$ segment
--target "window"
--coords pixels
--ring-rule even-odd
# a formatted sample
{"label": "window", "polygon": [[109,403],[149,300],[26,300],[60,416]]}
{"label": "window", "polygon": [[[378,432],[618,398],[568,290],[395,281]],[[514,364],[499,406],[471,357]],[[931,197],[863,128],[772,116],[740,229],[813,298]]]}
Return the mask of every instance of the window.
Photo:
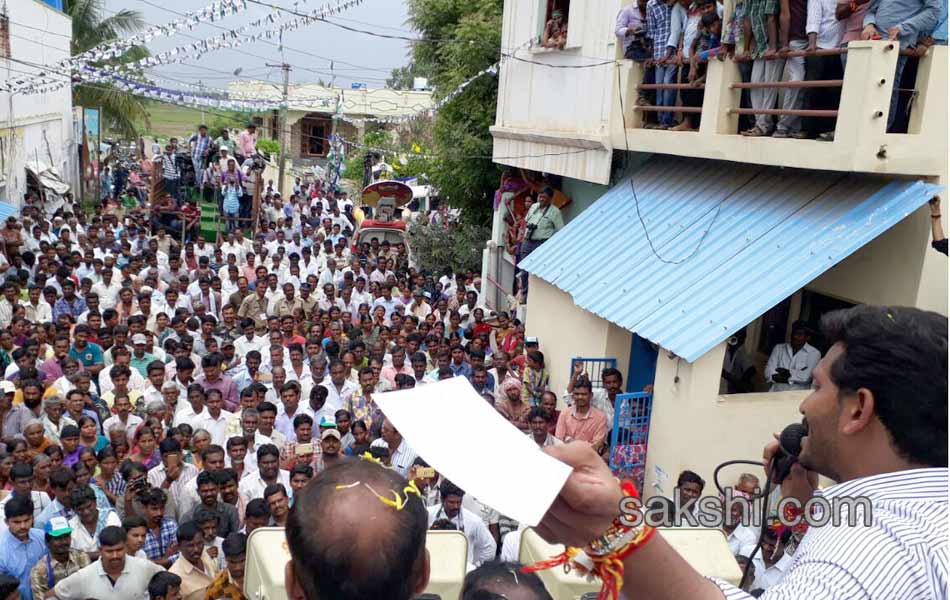
{"label": "window", "polygon": [[822,356],[828,351],[828,344],[818,330],[822,316],[831,311],[853,307],[854,303],[829,296],[808,289],[804,289],[779,303],[733,336],[741,344],[730,345],[724,358],[724,370],[730,372],[738,380],[748,367],[755,368],[751,379],[737,385],[721,379],[720,394],[768,391],[772,385],[764,379],[765,366],[775,346],[789,341],[791,323],[804,320],[812,331],[808,343],[819,351]]}
{"label": "window", "polygon": [[544,10],[539,39],[542,47],[562,49],[567,45],[568,37],[568,27],[570,0],[542,0]]}
{"label": "window", "polygon": [[824,355],[830,346],[818,330],[822,316],[826,313],[855,306],[853,303],[805,289],[802,293],[800,319],[808,323],[814,331],[809,343],[820,351]]}
{"label": "window", "polygon": [[305,117],[300,121],[301,135],[301,148],[300,152],[301,156],[310,156],[325,157],[329,150],[329,145],[328,140],[331,129],[331,124],[329,120],[324,118],[310,117]]}

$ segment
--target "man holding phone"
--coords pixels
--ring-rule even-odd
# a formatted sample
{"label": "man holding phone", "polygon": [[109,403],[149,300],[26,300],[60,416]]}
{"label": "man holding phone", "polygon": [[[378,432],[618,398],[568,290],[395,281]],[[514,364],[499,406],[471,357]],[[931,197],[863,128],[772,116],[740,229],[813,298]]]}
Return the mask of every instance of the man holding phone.
{"label": "man holding phone", "polygon": [[808,343],[812,333],[804,321],[796,321],[792,326],[792,331],[789,343],[778,344],[774,347],[766,366],[765,373],[766,380],[771,383],[770,391],[806,390],[810,388],[812,383],[812,372],[821,358],[820,352]]}

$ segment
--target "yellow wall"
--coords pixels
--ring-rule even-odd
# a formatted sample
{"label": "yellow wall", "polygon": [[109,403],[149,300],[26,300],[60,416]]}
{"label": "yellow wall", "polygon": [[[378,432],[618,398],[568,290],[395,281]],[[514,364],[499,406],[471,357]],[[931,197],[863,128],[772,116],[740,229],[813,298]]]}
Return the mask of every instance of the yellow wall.
{"label": "yellow wall", "polygon": [[617,357],[618,367],[625,376],[629,360],[631,337],[630,333],[585,310],[576,307],[570,296],[554,286],[532,276],[530,277],[526,326],[526,336],[537,336],[550,373],[550,387],[560,396],[566,389],[570,372],[570,361],[572,357]]}
{"label": "yellow wall", "polygon": [[[652,412],[644,495],[670,495],[679,472],[686,469],[694,470],[708,482],[705,494],[715,494],[712,480],[713,469],[720,463],[732,459],[760,460],[763,446],[771,439],[771,432],[779,431],[787,424],[801,419],[798,406],[806,391],[721,396],[717,395],[725,345],[721,344],[692,364],[661,351],[658,360]],[[748,471],[761,476],[763,471],[752,466],[737,466],[723,471],[722,484],[733,484],[739,472]],[[666,480],[657,477],[657,467],[669,476]]]}

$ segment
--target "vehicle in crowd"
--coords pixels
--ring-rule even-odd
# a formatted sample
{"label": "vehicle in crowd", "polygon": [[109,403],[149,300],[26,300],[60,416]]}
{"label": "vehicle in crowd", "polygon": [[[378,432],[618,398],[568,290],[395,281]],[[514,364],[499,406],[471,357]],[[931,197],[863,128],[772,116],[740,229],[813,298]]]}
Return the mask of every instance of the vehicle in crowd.
{"label": "vehicle in crowd", "polygon": [[361,194],[362,206],[372,208],[372,217],[366,218],[359,222],[354,238],[354,246],[356,247],[375,238],[380,242],[387,241],[392,245],[403,243],[409,253],[408,237],[406,230],[406,223],[402,218],[402,209],[413,200],[413,191],[411,187],[399,181],[388,180],[373,183],[365,187]]}

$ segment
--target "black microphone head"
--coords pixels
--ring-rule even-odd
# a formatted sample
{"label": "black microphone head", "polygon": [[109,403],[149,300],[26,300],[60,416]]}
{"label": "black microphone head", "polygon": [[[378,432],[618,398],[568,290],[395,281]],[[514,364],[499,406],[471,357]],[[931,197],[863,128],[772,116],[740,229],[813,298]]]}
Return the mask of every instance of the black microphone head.
{"label": "black microphone head", "polygon": [[779,437],[779,444],[782,450],[787,454],[796,457],[801,453],[801,440],[808,434],[807,429],[802,423],[793,423],[784,428]]}

